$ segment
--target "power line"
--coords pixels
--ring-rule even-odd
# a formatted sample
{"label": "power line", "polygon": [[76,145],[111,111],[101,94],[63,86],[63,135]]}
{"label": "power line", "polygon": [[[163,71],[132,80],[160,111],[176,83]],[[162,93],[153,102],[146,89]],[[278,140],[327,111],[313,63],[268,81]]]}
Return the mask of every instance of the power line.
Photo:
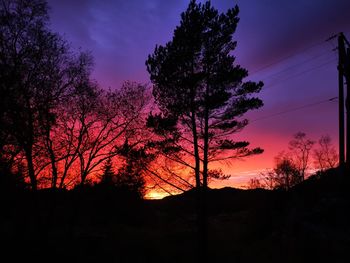
{"label": "power line", "polygon": [[[329,42],[327,41],[323,41],[314,44],[298,51],[294,53],[280,58],[273,62],[269,63],[258,69],[251,72],[250,76],[254,75],[259,72],[271,67],[293,57],[306,52],[314,48],[322,45]],[[307,108],[313,107],[322,104],[326,103],[331,102],[338,99],[338,97],[333,97],[326,100],[319,101],[283,111],[277,113],[252,120],[251,122],[254,122],[271,118],[292,112],[301,110]],[[310,72],[325,66],[336,61],[334,57],[333,59],[326,61],[326,62],[303,71],[273,83],[267,87],[275,86],[280,83]],[[287,71],[291,69],[309,62],[323,56],[328,52],[320,54],[298,63],[291,66],[278,72],[264,78],[264,80],[275,76],[279,74]]]}
{"label": "power line", "polygon": [[327,61],[327,62],[322,64],[306,70],[283,79],[273,83],[272,84],[267,86],[264,90],[265,90],[274,86],[282,82],[284,82],[293,78],[294,78],[298,77],[302,75],[310,72],[323,67],[332,63],[336,61],[336,59],[331,59],[333,60]]}
{"label": "power line", "polygon": [[316,106],[322,104],[334,101],[335,100],[339,98],[337,97],[331,97],[333,98],[329,98],[329,99],[316,102],[309,104],[308,104],[294,108],[283,111],[270,115],[269,115],[259,118],[253,120],[250,122],[254,122],[263,120],[271,118],[288,113],[296,111],[307,108]]}
{"label": "power line", "polygon": [[289,70],[294,68],[299,67],[307,63],[316,59],[324,56],[330,54],[328,50],[327,52],[325,52],[316,56],[313,56],[312,58],[305,60],[301,62],[288,67],[282,70],[267,76],[263,78],[262,77],[262,81],[264,81],[275,76],[280,75],[280,74],[285,72]]}
{"label": "power line", "polygon": [[305,48],[298,51],[294,53],[280,58],[273,62],[267,64],[259,68],[258,69],[251,72],[251,75],[255,74],[268,68],[274,65],[278,64],[283,61],[295,56],[299,54],[305,53],[307,51],[312,49],[325,43],[324,41],[320,42],[319,42]]}

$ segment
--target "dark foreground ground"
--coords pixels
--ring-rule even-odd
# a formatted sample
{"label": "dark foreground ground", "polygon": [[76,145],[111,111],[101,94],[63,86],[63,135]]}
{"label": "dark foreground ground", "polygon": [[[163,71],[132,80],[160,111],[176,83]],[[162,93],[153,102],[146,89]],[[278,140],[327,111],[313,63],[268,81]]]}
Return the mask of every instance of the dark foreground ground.
{"label": "dark foreground ground", "polygon": [[[161,200],[138,200],[130,196],[122,195],[112,190],[94,188],[65,192],[41,191],[37,193],[21,192],[1,193],[0,234],[1,262],[10,262],[24,261],[33,262],[58,262],[62,261],[97,262],[195,262],[196,240],[194,207],[195,201],[191,192]],[[311,178],[288,193],[280,191],[252,190],[242,190],[227,188],[209,191],[209,251],[208,262],[350,262],[350,178],[338,176],[335,171],[331,171],[320,179]]]}

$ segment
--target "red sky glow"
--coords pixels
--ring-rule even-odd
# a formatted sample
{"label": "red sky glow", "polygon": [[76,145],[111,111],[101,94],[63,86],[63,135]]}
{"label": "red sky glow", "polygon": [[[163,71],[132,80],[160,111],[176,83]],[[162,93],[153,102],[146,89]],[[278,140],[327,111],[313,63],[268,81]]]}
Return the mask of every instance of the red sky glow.
{"label": "red sky glow", "polygon": [[[266,1],[254,0],[243,1],[213,0],[212,4],[222,11],[236,4],[240,7],[240,20],[235,37],[238,43],[236,51],[237,62],[250,71],[249,79],[264,81],[265,85],[260,95],[264,102],[264,107],[247,115],[251,124],[236,137],[251,142],[252,147],[260,147],[265,150],[264,154],[241,160],[233,161],[229,164],[218,164],[233,177],[223,182],[212,182],[211,187],[233,186],[238,188],[262,171],[273,166],[275,156],[280,152],[288,149],[288,142],[297,131],[304,131],[310,139],[317,140],[323,135],[328,134],[332,137],[333,143],[337,147],[337,113],[338,105],[336,100],[326,101],[337,96],[337,54],[334,50],[337,44],[335,40],[327,42],[324,40],[339,32],[343,32],[350,40],[350,0],[306,0],[286,1],[270,0]],[[185,10],[189,1],[181,0],[147,0],[113,1],[79,0],[75,1],[61,0],[49,0],[51,20],[51,27],[62,35],[76,48],[90,51],[95,58],[95,69],[92,75],[102,87],[119,88],[123,81],[129,80],[145,83],[150,83],[145,65],[146,58],[153,50],[156,44],[163,44],[170,40],[174,29],[180,19],[180,13]],[[149,197],[157,198],[161,194],[153,193]]]}

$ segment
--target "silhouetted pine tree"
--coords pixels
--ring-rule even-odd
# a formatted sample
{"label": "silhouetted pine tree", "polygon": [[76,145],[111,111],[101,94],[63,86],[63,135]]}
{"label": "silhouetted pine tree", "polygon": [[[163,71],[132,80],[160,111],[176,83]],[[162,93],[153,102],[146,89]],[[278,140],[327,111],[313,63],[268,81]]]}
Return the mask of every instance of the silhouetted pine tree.
{"label": "silhouetted pine tree", "polygon": [[103,167],[103,174],[101,176],[101,184],[104,185],[112,185],[114,184],[113,180],[114,180],[116,175],[115,174],[113,170],[112,161],[109,157],[105,163]]}
{"label": "silhouetted pine tree", "polygon": [[145,193],[145,187],[146,183],[144,177],[144,173],[148,164],[154,159],[154,156],[146,151],[144,147],[139,148],[133,147],[126,140],[123,146],[119,151],[119,155],[124,159],[124,163],[118,170],[115,181],[115,186],[119,189],[135,194],[142,198]]}
{"label": "silhouetted pine tree", "polygon": [[193,158],[193,164],[185,163],[189,167],[193,167],[197,189],[204,188],[198,196],[200,207],[199,215],[200,240],[205,240],[199,246],[203,248],[199,255],[202,260],[206,260],[205,252],[206,248],[205,211],[205,194],[210,173],[208,165],[212,162],[242,157],[262,153],[260,148],[248,149],[249,142],[232,140],[232,134],[240,131],[248,124],[248,120],[241,118],[243,114],[250,110],[260,108],[263,104],[261,100],[253,95],[261,90],[263,82],[256,83],[242,80],[249,75],[247,70],[235,64],[235,58],[232,53],[237,45],[233,38],[239,18],[237,17],[239,10],[237,6],[221,14],[208,1],[203,5],[192,0],[185,12],[181,14],[180,24],[174,31],[173,39],[164,46],[156,46],[153,54],[149,55],[146,64],[153,85],[153,95],[163,115],[150,116],[149,126],[159,127],[159,123],[165,124],[162,118],[177,120],[175,124],[170,122],[171,126],[161,131],[174,134],[172,139],[176,145],[180,145],[183,151]]}
{"label": "silhouetted pine tree", "polygon": [[[167,129],[163,127],[162,132],[168,132],[174,134],[173,140],[183,147],[187,146],[179,140],[187,134],[191,136],[191,149],[186,149],[193,152],[194,162],[194,169],[197,187],[203,186],[207,188],[209,171],[208,163],[225,159],[238,158],[261,153],[261,148],[248,149],[249,142],[243,141],[233,141],[231,135],[242,130],[249,122],[245,119],[241,119],[242,115],[250,110],[260,108],[263,104],[260,99],[251,95],[260,91],[263,85],[262,81],[258,83],[242,80],[249,75],[247,70],[235,64],[235,58],[232,53],[236,46],[233,36],[238,22],[238,7],[230,9],[224,14],[220,14],[208,1],[204,5],[191,1],[189,7],[181,16],[181,22],[174,32],[173,39],[164,46],[156,46],[154,53],[149,56],[146,62],[148,72],[154,85],[152,93],[163,115],[150,116],[149,126],[156,128],[169,124]],[[186,144],[190,143],[187,139]]]}

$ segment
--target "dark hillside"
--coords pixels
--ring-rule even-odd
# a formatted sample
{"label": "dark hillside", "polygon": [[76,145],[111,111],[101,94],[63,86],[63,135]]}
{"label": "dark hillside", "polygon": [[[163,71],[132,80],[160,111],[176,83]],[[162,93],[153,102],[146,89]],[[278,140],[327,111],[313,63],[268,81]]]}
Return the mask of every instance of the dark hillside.
{"label": "dark hillside", "polygon": [[[194,262],[195,234],[195,197],[193,191],[159,200],[140,200],[135,196],[110,189],[92,187],[67,191],[12,192],[1,195],[1,217],[0,226],[3,255],[9,255],[13,259],[30,259],[56,261],[68,259],[91,262]],[[347,251],[350,246],[350,213],[349,178],[339,176],[335,169],[320,177],[313,176],[290,191],[244,190],[228,188],[210,190],[208,194],[209,237],[210,257],[215,262],[313,262],[317,261],[348,262],[350,257]]]}

